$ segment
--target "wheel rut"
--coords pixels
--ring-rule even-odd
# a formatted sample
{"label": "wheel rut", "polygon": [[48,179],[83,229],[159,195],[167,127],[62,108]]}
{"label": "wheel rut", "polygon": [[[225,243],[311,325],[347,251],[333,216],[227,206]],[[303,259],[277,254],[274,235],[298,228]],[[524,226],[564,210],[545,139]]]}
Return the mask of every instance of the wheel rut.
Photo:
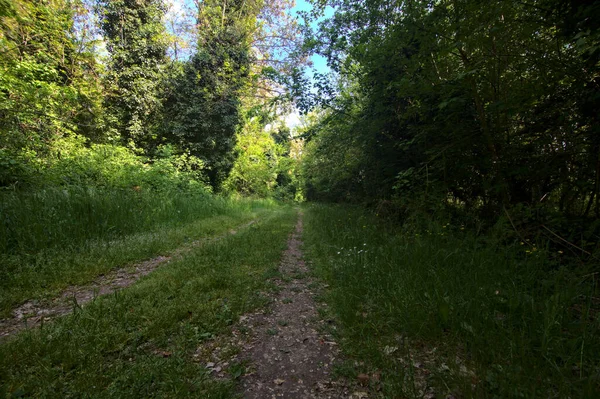
{"label": "wheel rut", "polygon": [[347,392],[349,388],[345,382],[332,376],[334,366],[341,353],[332,338],[321,331],[325,321],[320,320],[312,288],[317,284],[308,274],[309,270],[303,258],[301,236],[303,229],[302,213],[300,214],[295,230],[290,237],[279,268],[281,278],[276,281],[278,292],[274,297],[272,307],[266,312],[244,316],[240,321],[250,332],[250,339],[243,347],[238,357],[249,364],[248,372],[241,378],[241,395],[248,399],[289,398],[348,398],[353,396]]}
{"label": "wheel rut", "polygon": [[109,294],[132,285],[142,277],[151,273],[156,269],[181,256],[193,249],[210,242],[214,242],[225,238],[230,235],[235,235],[239,231],[257,222],[256,219],[236,227],[225,233],[215,236],[203,238],[190,243],[175,250],[167,256],[159,256],[136,264],[131,266],[114,269],[105,274],[99,276],[89,284],[68,287],[57,296],[47,300],[31,300],[27,301],[13,310],[13,318],[0,319],[0,341],[25,329],[38,327],[44,323],[49,322],[57,317],[72,313],[75,308],[82,306],[98,297]]}

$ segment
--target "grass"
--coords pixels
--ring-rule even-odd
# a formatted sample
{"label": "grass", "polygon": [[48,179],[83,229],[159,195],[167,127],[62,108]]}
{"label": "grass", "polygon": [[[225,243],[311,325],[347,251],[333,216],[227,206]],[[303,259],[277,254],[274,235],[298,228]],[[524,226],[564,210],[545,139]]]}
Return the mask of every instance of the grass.
{"label": "grass", "polygon": [[600,392],[600,325],[597,280],[588,271],[562,266],[557,254],[552,254],[543,248],[534,250],[519,243],[498,245],[488,237],[479,237],[460,228],[433,222],[420,232],[408,227],[399,228],[357,208],[315,205],[307,208],[305,216],[305,247],[316,274],[329,285],[326,299],[339,325],[335,333],[350,361],[343,368],[345,373],[355,377],[359,373],[381,373],[381,397],[423,397],[426,385],[431,385],[439,397],[451,394],[469,397],[597,397]]}
{"label": "grass", "polygon": [[210,235],[217,235],[257,217],[275,205],[265,201],[233,200],[187,192],[157,193],[141,193],[121,191],[73,190],[50,189],[33,193],[5,193],[0,204],[0,247],[4,249],[0,253],[0,317],[8,317],[13,307],[28,299],[38,299],[54,295],[69,285],[85,283],[113,268],[165,253],[188,242]]}
{"label": "grass", "polygon": [[235,366],[230,379],[212,380],[204,366],[207,360],[193,357],[203,343],[227,332],[230,326],[240,315],[266,303],[267,299],[257,293],[267,288],[266,279],[274,274],[286,243],[287,236],[294,226],[296,215],[290,208],[280,207],[259,222],[226,238],[197,248],[140,280],[137,284],[114,295],[99,298],[72,315],[61,318],[39,329],[22,333],[0,346],[0,397],[120,397],[179,397],[228,398],[233,396],[233,379],[240,375],[243,365]]}
{"label": "grass", "polygon": [[0,210],[0,249],[1,253],[28,254],[54,247],[73,246],[90,240],[111,237],[118,237],[150,230],[157,226],[175,226],[205,217],[222,214],[232,205],[228,201],[201,191],[187,191],[171,190],[160,192],[146,190],[120,189],[71,186],[66,188],[54,187],[32,191],[6,191],[1,193]]}

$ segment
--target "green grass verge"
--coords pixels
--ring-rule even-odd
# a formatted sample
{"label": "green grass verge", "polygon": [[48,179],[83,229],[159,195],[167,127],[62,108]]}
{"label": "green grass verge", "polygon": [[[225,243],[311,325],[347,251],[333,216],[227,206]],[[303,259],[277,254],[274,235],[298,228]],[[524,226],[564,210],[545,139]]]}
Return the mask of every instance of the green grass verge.
{"label": "green grass verge", "polygon": [[[232,200],[216,197],[174,193],[172,198],[165,198],[164,193],[145,193],[137,199],[144,198],[145,206],[139,209],[125,200],[132,194],[93,191],[74,192],[50,190],[45,193],[15,194],[12,200],[23,199],[22,203],[3,204],[3,234],[8,235],[10,230],[17,234],[8,241],[13,243],[12,251],[4,251],[0,255],[0,317],[9,317],[13,308],[25,300],[51,297],[69,285],[86,283],[111,269],[162,254],[186,243],[206,236],[221,234],[231,228],[255,218],[261,213],[277,207],[274,203],[267,201],[238,199]],[[121,213],[111,217],[114,221],[107,224],[103,217],[120,208]],[[109,225],[113,222],[120,225],[120,229],[101,228],[97,225]],[[55,239],[43,238],[44,230]],[[84,207],[88,210],[84,215],[79,213]],[[111,193],[115,195],[112,199],[108,197]]]}
{"label": "green grass verge", "polygon": [[243,203],[239,201],[232,201],[212,195],[200,190],[179,190],[175,189],[162,191],[124,189],[70,186],[71,187],[54,187],[29,191],[0,191],[0,252],[11,254],[29,254],[55,247],[74,246],[90,240],[112,237],[116,238],[150,230],[158,226],[175,226],[201,218],[225,213]]}
{"label": "green grass verge", "polygon": [[340,206],[311,206],[306,209],[304,239],[308,257],[314,264],[314,272],[330,285],[325,297],[340,324],[337,332],[339,341],[350,360],[343,370],[350,375],[381,371],[383,397],[420,397],[423,393],[419,378],[426,378],[435,387],[438,397],[459,393],[464,397],[597,397],[600,392],[600,329],[598,287],[592,275],[585,271],[562,267],[554,259],[557,254],[550,254],[542,248],[535,250],[519,244],[501,246],[456,227],[433,223],[425,231],[417,232],[393,226],[360,209]]}
{"label": "green grass verge", "polygon": [[126,236],[119,239],[89,241],[76,247],[52,248],[28,255],[17,255],[0,257],[4,263],[0,275],[0,316],[9,317],[13,308],[26,300],[51,298],[70,285],[81,285],[89,282],[99,275],[107,272],[112,269],[156,256],[168,254],[172,250],[200,238],[223,234],[232,228],[261,216],[267,210],[260,210],[252,212],[232,212],[228,215],[213,216],[177,227],[167,227],[149,232]]}
{"label": "green grass verge", "polygon": [[283,207],[273,211],[258,223],[218,241],[199,247],[143,278],[135,285],[112,295],[99,298],[73,314],[59,319],[39,329],[22,333],[0,346],[0,397],[119,397],[173,397],[229,398],[234,394],[232,380],[215,380],[210,378],[202,363],[195,362],[193,355],[199,346],[212,337],[226,332],[239,315],[265,304],[266,299],[258,293],[266,287],[266,279],[276,271],[288,234],[294,226],[296,214],[292,209]]}

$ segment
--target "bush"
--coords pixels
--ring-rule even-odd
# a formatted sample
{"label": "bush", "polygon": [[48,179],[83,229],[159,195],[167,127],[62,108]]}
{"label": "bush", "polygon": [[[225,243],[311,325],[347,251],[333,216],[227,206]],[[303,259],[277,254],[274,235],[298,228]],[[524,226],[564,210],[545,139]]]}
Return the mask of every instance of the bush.
{"label": "bush", "polygon": [[[220,200],[209,196],[210,190],[203,180],[201,160],[187,156],[173,156],[170,147],[161,148],[156,159],[148,160],[121,146],[106,144],[85,145],[85,140],[78,136],[57,140],[49,156],[44,159],[39,159],[28,153],[16,154],[0,150],[0,165],[7,165],[8,169],[0,178],[5,187],[4,192],[0,192],[0,250],[9,253],[39,250],[50,246],[74,244],[93,238],[127,234],[144,230],[160,224],[181,222],[214,212]],[[9,182],[12,189],[5,189]]]}

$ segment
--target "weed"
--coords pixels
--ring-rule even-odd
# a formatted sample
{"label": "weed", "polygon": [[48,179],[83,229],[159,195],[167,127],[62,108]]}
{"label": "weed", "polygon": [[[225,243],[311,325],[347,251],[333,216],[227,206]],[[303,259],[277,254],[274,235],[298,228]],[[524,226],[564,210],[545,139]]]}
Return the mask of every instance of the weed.
{"label": "weed", "polygon": [[230,365],[228,370],[230,375],[232,379],[238,379],[245,374],[247,368],[245,364],[241,362],[236,362]]}

